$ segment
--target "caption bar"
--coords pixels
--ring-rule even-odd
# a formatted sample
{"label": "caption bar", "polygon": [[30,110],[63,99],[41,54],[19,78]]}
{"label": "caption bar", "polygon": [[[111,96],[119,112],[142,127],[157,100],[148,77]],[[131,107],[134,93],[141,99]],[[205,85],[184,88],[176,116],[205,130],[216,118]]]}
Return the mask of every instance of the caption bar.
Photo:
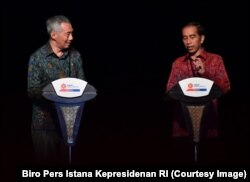
{"label": "caption bar", "polygon": [[21,177],[24,178],[80,178],[104,178],[108,179],[115,178],[169,178],[173,179],[182,178],[202,178],[211,179],[220,178],[243,179],[247,179],[247,174],[246,170],[238,171],[223,171],[219,170],[211,171],[204,171],[196,170],[192,171],[172,170],[168,170],[146,171],[127,170],[123,171],[112,171],[96,170],[90,171],[68,170],[68,169],[61,171],[53,171],[45,169],[40,171],[38,171],[22,169],[21,172]]}

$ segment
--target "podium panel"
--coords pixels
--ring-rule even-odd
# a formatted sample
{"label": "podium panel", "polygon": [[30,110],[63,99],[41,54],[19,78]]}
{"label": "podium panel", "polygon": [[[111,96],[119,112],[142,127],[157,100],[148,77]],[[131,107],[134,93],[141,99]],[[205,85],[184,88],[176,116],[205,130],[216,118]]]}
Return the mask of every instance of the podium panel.
{"label": "podium panel", "polygon": [[69,104],[55,103],[55,105],[59,119],[60,125],[64,140],[66,145],[71,145],[71,146],[75,145],[78,132],[80,124],[82,114],[84,105],[84,103],[74,104],[75,105]]}
{"label": "podium panel", "polygon": [[[180,102],[181,104],[185,120],[186,120],[186,125],[191,136],[190,136],[193,142],[199,142],[205,135],[207,129],[205,121],[207,116],[208,111],[210,107],[210,103],[212,100],[217,98],[222,95],[222,92],[220,88],[214,84],[210,85],[211,83],[210,81],[209,84],[209,88],[210,92],[207,94],[202,94],[205,96],[196,96],[198,95],[203,95],[201,94],[184,94],[186,91],[190,89],[189,84],[198,85],[203,85],[202,86],[205,90],[206,86],[203,81],[202,84],[199,84],[200,78],[193,77],[189,79],[185,79],[185,82],[186,86],[185,86],[178,84],[172,88],[169,92],[169,96]],[[195,91],[199,92],[200,90],[196,89]],[[181,84],[184,81],[180,81]],[[182,90],[185,89],[187,90]]]}
{"label": "podium panel", "polygon": [[212,100],[221,97],[222,93],[221,89],[210,80],[196,77],[192,77],[181,81],[168,92],[169,96],[176,100],[180,102],[181,106],[184,116],[186,124],[186,127],[190,135],[190,139],[195,145],[195,162],[197,159],[197,150],[196,148],[198,143],[205,138],[208,128],[209,124],[205,122],[207,122],[208,112],[211,106]]}

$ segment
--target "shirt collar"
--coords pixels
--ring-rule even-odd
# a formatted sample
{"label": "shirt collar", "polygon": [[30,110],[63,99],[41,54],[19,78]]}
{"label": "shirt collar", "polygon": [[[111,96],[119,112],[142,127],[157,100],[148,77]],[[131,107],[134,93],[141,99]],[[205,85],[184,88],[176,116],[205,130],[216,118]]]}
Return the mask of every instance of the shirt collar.
{"label": "shirt collar", "polygon": [[[44,53],[46,57],[53,55],[55,55],[55,53],[53,51],[51,46],[49,42],[47,42],[44,47],[43,49],[43,53]],[[65,50],[64,53],[65,54],[61,57],[63,57],[67,56],[69,51],[67,50]]]}

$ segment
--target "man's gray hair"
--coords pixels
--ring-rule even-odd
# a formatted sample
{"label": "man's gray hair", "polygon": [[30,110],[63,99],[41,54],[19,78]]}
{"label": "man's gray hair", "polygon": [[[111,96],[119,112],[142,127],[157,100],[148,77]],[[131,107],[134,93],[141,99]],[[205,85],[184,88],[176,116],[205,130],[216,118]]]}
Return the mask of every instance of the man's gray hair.
{"label": "man's gray hair", "polygon": [[61,23],[70,23],[71,25],[70,19],[63,15],[57,15],[52,17],[51,16],[48,20],[47,18],[46,25],[48,34],[49,34],[53,31],[60,31],[61,29]]}

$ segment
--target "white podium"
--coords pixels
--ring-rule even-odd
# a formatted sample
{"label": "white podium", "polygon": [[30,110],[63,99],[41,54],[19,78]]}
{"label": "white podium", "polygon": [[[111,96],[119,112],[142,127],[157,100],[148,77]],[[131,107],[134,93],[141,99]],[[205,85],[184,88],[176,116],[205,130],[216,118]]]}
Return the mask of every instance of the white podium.
{"label": "white podium", "polygon": [[207,129],[207,124],[205,123],[205,119],[207,116],[208,110],[210,106],[210,102],[214,99],[220,97],[222,93],[221,89],[212,82],[214,81],[203,78],[197,77],[192,77],[180,81],[177,85],[172,88],[169,92],[169,96],[177,100],[181,103],[182,110],[186,121],[186,126],[190,134],[191,134],[190,139],[194,144],[195,160],[197,163],[197,145],[205,136]]}
{"label": "white podium", "polygon": [[56,108],[57,113],[59,120],[61,130],[65,143],[69,148],[69,163],[71,163],[71,147],[75,144],[80,124],[83,110],[85,102],[90,100],[96,97],[97,93],[95,88],[91,85],[86,82],[86,81],[75,78],[63,78],[54,81],[43,89],[43,97],[53,102]]}

